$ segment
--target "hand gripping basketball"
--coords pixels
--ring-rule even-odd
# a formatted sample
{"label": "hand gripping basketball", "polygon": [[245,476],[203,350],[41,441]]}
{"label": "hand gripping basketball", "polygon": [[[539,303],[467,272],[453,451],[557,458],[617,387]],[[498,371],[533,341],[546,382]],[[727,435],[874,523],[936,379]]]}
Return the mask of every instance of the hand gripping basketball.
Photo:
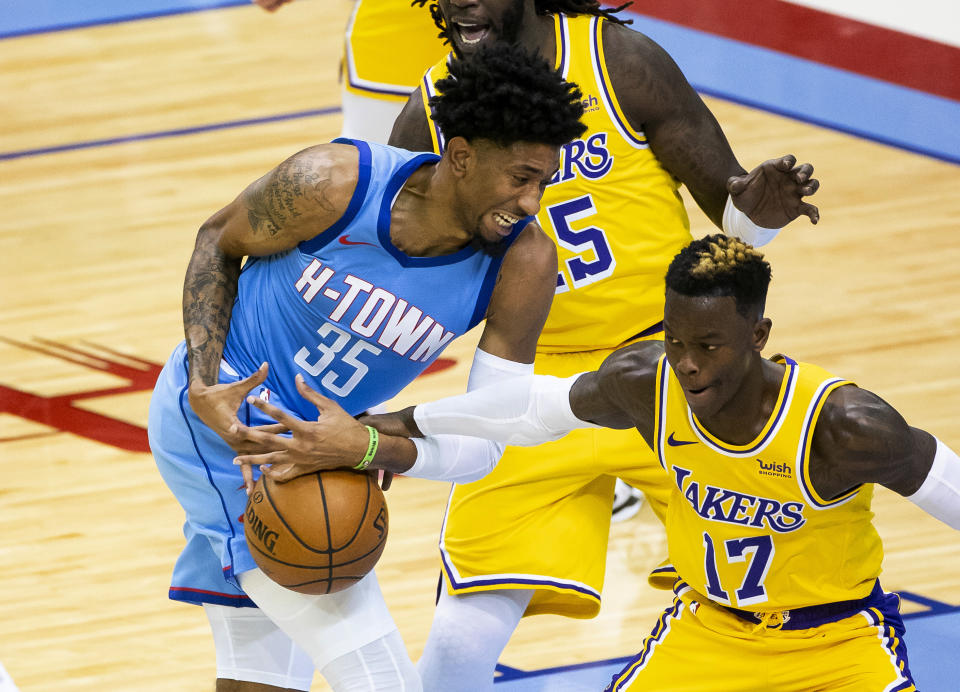
{"label": "hand gripping basketball", "polygon": [[298,392],[318,409],[317,421],[301,420],[256,397],[248,397],[247,401],[267,414],[292,433],[289,437],[268,430],[240,425],[238,432],[245,440],[273,450],[267,453],[242,455],[235,458],[235,463],[241,465],[248,491],[252,489],[252,465],[261,465],[261,470],[273,480],[281,482],[288,481],[299,476],[321,470],[355,466],[364,457],[369,441],[368,429],[352,417],[335,402],[308,387],[300,375],[295,379]]}

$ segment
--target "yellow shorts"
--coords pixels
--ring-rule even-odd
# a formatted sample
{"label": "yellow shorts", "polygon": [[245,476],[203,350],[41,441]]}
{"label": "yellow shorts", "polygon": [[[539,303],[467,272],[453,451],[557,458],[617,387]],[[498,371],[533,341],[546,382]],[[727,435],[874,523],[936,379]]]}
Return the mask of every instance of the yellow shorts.
{"label": "yellow shorts", "polygon": [[904,627],[898,611],[899,597],[876,588],[863,604],[825,618],[816,612],[786,611],[787,617],[769,618],[766,623],[748,621],[713,603],[681,582],[673,605],[661,615],[652,633],[644,640],[642,650],[613,680],[605,692],[668,690],[672,692],[767,692],[774,689],[778,692],[908,692],[916,689],[909,670],[903,637]]}
{"label": "yellow shorts", "polygon": [[[656,515],[663,521],[670,490],[668,480],[659,462],[636,430],[583,429],[574,431],[558,441],[534,447],[509,447],[493,472],[473,483],[454,486],[445,516],[440,545],[445,579],[450,594],[502,589],[536,589],[525,615],[549,613],[581,618],[594,617],[599,610],[615,480],[617,476],[643,491]],[[536,373],[563,377],[596,369],[612,349],[577,353],[537,355]]]}

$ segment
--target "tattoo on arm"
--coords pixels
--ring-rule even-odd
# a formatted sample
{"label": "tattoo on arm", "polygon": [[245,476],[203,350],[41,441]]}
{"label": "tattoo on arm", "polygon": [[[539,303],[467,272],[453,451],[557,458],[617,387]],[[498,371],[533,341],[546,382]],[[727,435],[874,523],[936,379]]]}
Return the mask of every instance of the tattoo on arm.
{"label": "tattoo on arm", "polygon": [[255,235],[277,236],[289,224],[310,213],[335,211],[336,207],[327,197],[328,189],[332,183],[330,177],[317,169],[310,155],[299,154],[283,162],[273,171],[249,187],[243,194],[243,201],[247,208],[249,225]]}
{"label": "tattoo on arm", "polygon": [[220,361],[229,326],[240,271],[241,259],[226,256],[209,234],[204,234],[202,230],[186,274],[183,296],[183,316],[188,355],[190,379],[200,379],[205,385],[217,384]]}

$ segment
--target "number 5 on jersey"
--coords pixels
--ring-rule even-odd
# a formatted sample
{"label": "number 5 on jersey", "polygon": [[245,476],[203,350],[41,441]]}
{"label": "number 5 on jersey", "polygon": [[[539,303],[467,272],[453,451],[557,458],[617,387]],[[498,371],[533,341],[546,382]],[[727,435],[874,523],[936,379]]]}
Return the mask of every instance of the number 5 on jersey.
{"label": "number 5 on jersey", "polygon": [[[612,275],[616,264],[604,230],[593,226],[578,230],[572,228],[571,223],[584,219],[597,213],[591,195],[584,196],[549,206],[547,211],[556,232],[559,246],[579,255],[563,261],[572,280],[572,286],[563,272],[558,272],[557,289],[558,293],[582,287]],[[594,259],[585,259],[586,253],[593,253]]]}

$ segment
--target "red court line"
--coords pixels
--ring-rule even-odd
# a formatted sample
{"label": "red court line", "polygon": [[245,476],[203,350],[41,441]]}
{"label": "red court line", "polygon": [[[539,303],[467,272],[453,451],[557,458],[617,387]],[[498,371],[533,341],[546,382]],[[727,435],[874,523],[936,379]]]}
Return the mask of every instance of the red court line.
{"label": "red court line", "polygon": [[960,101],[960,48],[939,42],[777,0],[738,0],[734,2],[709,2],[702,0],[635,0],[628,11],[788,54],[951,99]]}

